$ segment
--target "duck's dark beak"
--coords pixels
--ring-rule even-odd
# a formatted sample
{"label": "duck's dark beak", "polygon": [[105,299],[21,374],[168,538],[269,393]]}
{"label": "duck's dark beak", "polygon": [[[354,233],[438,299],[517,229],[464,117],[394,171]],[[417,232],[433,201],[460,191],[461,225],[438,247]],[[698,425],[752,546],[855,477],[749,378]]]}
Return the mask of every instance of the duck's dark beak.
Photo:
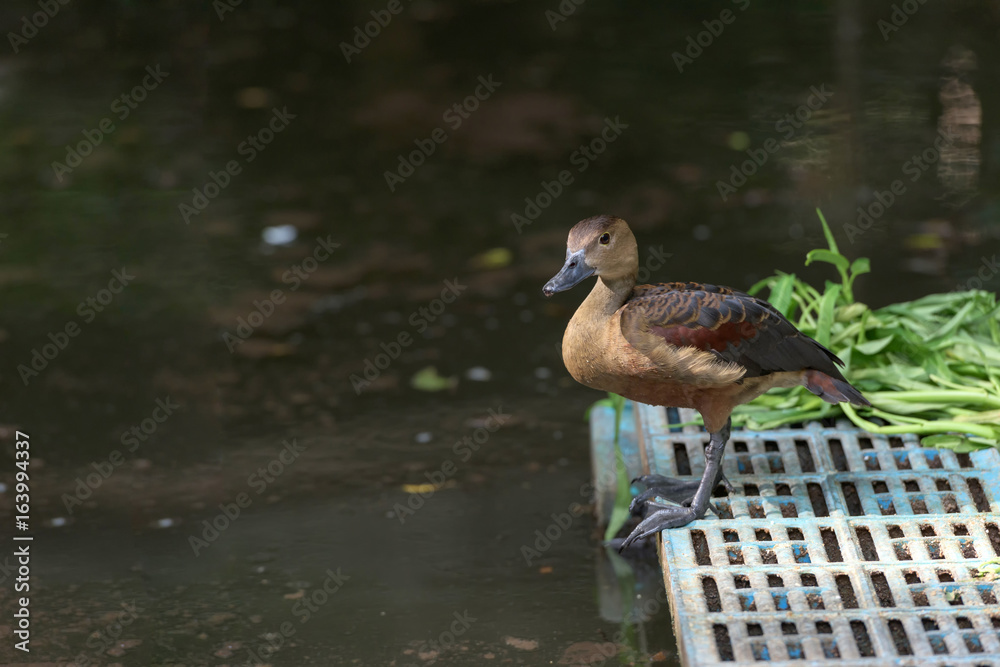
{"label": "duck's dark beak", "polygon": [[543,288],[543,294],[548,297],[555,293],[568,290],[594,274],[595,269],[586,264],[584,250],[581,249],[573,253],[567,253],[566,262],[562,268]]}

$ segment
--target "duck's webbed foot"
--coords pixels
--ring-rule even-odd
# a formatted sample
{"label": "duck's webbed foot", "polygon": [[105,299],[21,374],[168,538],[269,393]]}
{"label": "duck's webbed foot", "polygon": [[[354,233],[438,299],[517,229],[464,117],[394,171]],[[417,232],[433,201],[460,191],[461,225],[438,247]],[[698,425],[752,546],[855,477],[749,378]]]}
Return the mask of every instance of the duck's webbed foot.
{"label": "duck's webbed foot", "polygon": [[[639,479],[649,487],[636,498],[629,509],[636,509],[643,503],[652,510],[644,520],[640,522],[623,543],[620,550],[624,549],[637,540],[653,535],[663,530],[683,526],[704,516],[707,510],[716,511],[710,504],[711,494],[717,484],[724,480],[721,470],[721,463],[726,443],[729,438],[730,422],[724,428],[712,435],[706,450],[706,468],[699,482],[677,480],[657,475],[649,475]],[[682,506],[668,505],[655,500],[656,496],[664,497]],[[731,492],[732,488],[725,480],[726,489]]]}
{"label": "duck's webbed foot", "polygon": [[[647,488],[635,496],[630,505],[630,512],[634,514],[645,504],[653,505],[656,498],[664,498],[678,505],[689,507],[693,501],[696,492],[702,483],[701,480],[683,480],[654,474],[637,477],[631,483],[640,483]],[[733,492],[733,487],[723,474],[712,487],[713,491],[721,484],[728,494]]]}
{"label": "duck's webbed foot", "polygon": [[[650,506],[660,508],[653,512],[637,525],[630,535],[623,542],[619,550],[621,552],[633,543],[639,540],[656,534],[666,529],[684,526],[700,518],[699,514],[696,509],[690,507],[668,506],[657,503],[651,501]],[[703,517],[704,510],[700,513]]]}

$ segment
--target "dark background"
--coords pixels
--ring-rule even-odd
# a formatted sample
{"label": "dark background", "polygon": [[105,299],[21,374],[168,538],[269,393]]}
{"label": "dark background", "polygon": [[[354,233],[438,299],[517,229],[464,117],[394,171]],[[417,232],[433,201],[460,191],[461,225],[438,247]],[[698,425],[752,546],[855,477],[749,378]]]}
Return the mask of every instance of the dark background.
{"label": "dark background", "polygon": [[[871,256],[873,271],[856,285],[857,297],[873,306],[970,285],[995,291],[1000,280],[989,263],[1000,245],[1000,2],[901,3],[916,11],[893,32],[887,2],[612,3],[588,0],[551,28],[558,3],[402,0],[402,9],[348,64],[341,47],[387,3],[242,3],[219,15],[221,3],[103,2],[63,4],[26,43],[10,44],[39,5],[17,1],[0,7],[0,233],[0,473],[4,547],[0,548],[0,663],[243,665],[289,621],[296,630],[266,662],[276,665],[587,664],[620,629],[597,526],[586,512],[530,565],[521,554],[560,512],[591,499],[579,489],[590,478],[586,408],[601,395],[573,383],[558,357],[560,334],[585,288],[545,301],[539,288],[562,264],[566,231],[579,219],[607,211],[631,222],[644,260],[654,248],[670,256],[649,280],[696,280],[745,288],[776,270],[795,271],[820,286],[830,273],[802,265],[807,250],[824,244],[814,209],[821,206],[848,257]],[[29,656],[11,648],[14,430],[29,432],[31,445],[32,650]],[[662,608],[612,661],[675,665],[669,615]],[[441,126],[448,138],[392,192],[384,174]],[[531,224],[518,230],[510,218],[567,168],[575,179]],[[771,138],[781,147],[725,202],[716,185]],[[187,224],[179,209],[232,159],[242,171]],[[108,117],[116,128],[61,181],[52,166]],[[846,228],[897,178],[907,190],[853,243]],[[571,155],[599,134],[607,117],[629,126],[581,173]],[[285,299],[247,341],[234,345],[225,338],[276,288]],[[90,322],[77,309],[124,267],[136,277]],[[180,406],[133,452],[120,441],[167,397]],[[18,370],[71,322],[80,330],[26,385]],[[190,540],[244,492],[251,502],[196,556]],[[735,17],[680,73],[674,57],[726,9]],[[502,84],[454,130],[443,114],[475,91],[481,75]],[[239,145],[267,125],[277,107],[295,116],[250,163]],[[312,254],[319,236],[341,246],[293,290],[284,273]],[[359,393],[351,380],[404,332],[413,340]],[[452,447],[484,425],[491,409],[511,416],[465,462]],[[259,493],[249,477],[273,461],[292,438],[306,449]],[[395,510],[451,460],[457,470],[402,523]],[[158,65],[168,74],[122,121],[114,104]],[[834,92],[791,136],[775,124],[806,103],[814,86]],[[956,139],[915,182],[904,168],[932,145],[939,130]],[[349,577],[303,624],[295,605],[322,589],[330,571]],[[424,328],[410,316],[439,297],[448,280],[467,287]],[[79,503],[68,502],[86,476],[106,470],[116,449],[124,460]],[[453,386],[434,393],[412,387],[410,379],[431,365]],[[278,248],[263,242],[263,230],[292,224],[298,238]],[[464,612],[476,620],[452,642],[441,639]],[[123,601],[142,610],[116,630]],[[658,585],[655,570],[645,569],[649,596]]]}

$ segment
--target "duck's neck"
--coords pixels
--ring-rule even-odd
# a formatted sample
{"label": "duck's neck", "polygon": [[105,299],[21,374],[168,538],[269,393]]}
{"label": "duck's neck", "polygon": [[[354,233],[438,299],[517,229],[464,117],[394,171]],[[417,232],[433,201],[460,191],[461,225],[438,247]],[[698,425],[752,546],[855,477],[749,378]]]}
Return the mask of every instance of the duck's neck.
{"label": "duck's neck", "polygon": [[603,277],[599,277],[592,291],[582,305],[580,310],[585,310],[589,316],[596,316],[611,317],[629,298],[635,285],[636,276],[627,276],[622,278],[610,279]]}

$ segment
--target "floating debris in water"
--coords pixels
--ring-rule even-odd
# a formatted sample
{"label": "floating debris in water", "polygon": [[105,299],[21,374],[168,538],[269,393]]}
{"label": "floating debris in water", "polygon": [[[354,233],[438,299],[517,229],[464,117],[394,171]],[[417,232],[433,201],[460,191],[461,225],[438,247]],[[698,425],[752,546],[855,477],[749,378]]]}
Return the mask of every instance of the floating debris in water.
{"label": "floating debris in water", "polygon": [[552,373],[550,369],[546,367],[539,367],[535,369],[534,374],[537,379],[544,380],[548,379],[552,377]]}
{"label": "floating debris in water", "polygon": [[[404,493],[426,495],[447,488],[456,488],[458,484],[455,480],[448,480],[442,483],[428,483],[404,484],[400,487]],[[391,511],[390,518],[395,515]]]}
{"label": "floating debris in water", "polygon": [[510,636],[505,636],[503,639],[505,644],[520,650],[527,651],[533,651],[537,649],[539,645],[538,640],[523,639]]}
{"label": "floating debris in water", "polygon": [[472,381],[485,382],[491,380],[492,374],[490,370],[481,366],[477,366],[468,369],[465,374],[466,378]]}
{"label": "floating debris in water", "polygon": [[434,366],[428,366],[415,374],[411,379],[410,383],[413,388],[418,390],[431,392],[452,389],[458,385],[458,377],[442,377]]}
{"label": "floating debris in water", "polygon": [[288,224],[267,227],[262,230],[262,238],[265,243],[271,246],[280,246],[287,245],[295,241],[298,235],[298,231],[295,226]]}
{"label": "floating debris in water", "polygon": [[155,528],[168,528],[176,525],[176,521],[171,518],[162,518],[152,523]]}
{"label": "floating debris in water", "polygon": [[727,139],[727,143],[730,148],[737,151],[742,151],[749,147],[750,143],[750,137],[746,132],[740,131],[731,132]]}
{"label": "floating debris in water", "polygon": [[486,251],[473,257],[469,262],[475,269],[486,270],[502,268],[508,265],[512,262],[513,256],[509,249],[501,247],[497,247]]}
{"label": "floating debris in water", "polygon": [[261,109],[267,107],[270,103],[272,96],[269,90],[261,87],[247,87],[240,90],[236,93],[236,102],[239,107],[246,109]]}
{"label": "floating debris in water", "polygon": [[415,438],[416,443],[425,444],[429,442],[434,438],[431,432],[425,432],[416,433]]}
{"label": "floating debris in water", "polygon": [[50,526],[55,527],[61,527],[65,526],[68,522],[65,517],[55,517],[48,522]]}
{"label": "floating debris in water", "polygon": [[420,484],[405,484],[401,487],[404,492],[412,494],[427,494],[436,491],[438,487],[434,484],[430,483],[424,483]]}

